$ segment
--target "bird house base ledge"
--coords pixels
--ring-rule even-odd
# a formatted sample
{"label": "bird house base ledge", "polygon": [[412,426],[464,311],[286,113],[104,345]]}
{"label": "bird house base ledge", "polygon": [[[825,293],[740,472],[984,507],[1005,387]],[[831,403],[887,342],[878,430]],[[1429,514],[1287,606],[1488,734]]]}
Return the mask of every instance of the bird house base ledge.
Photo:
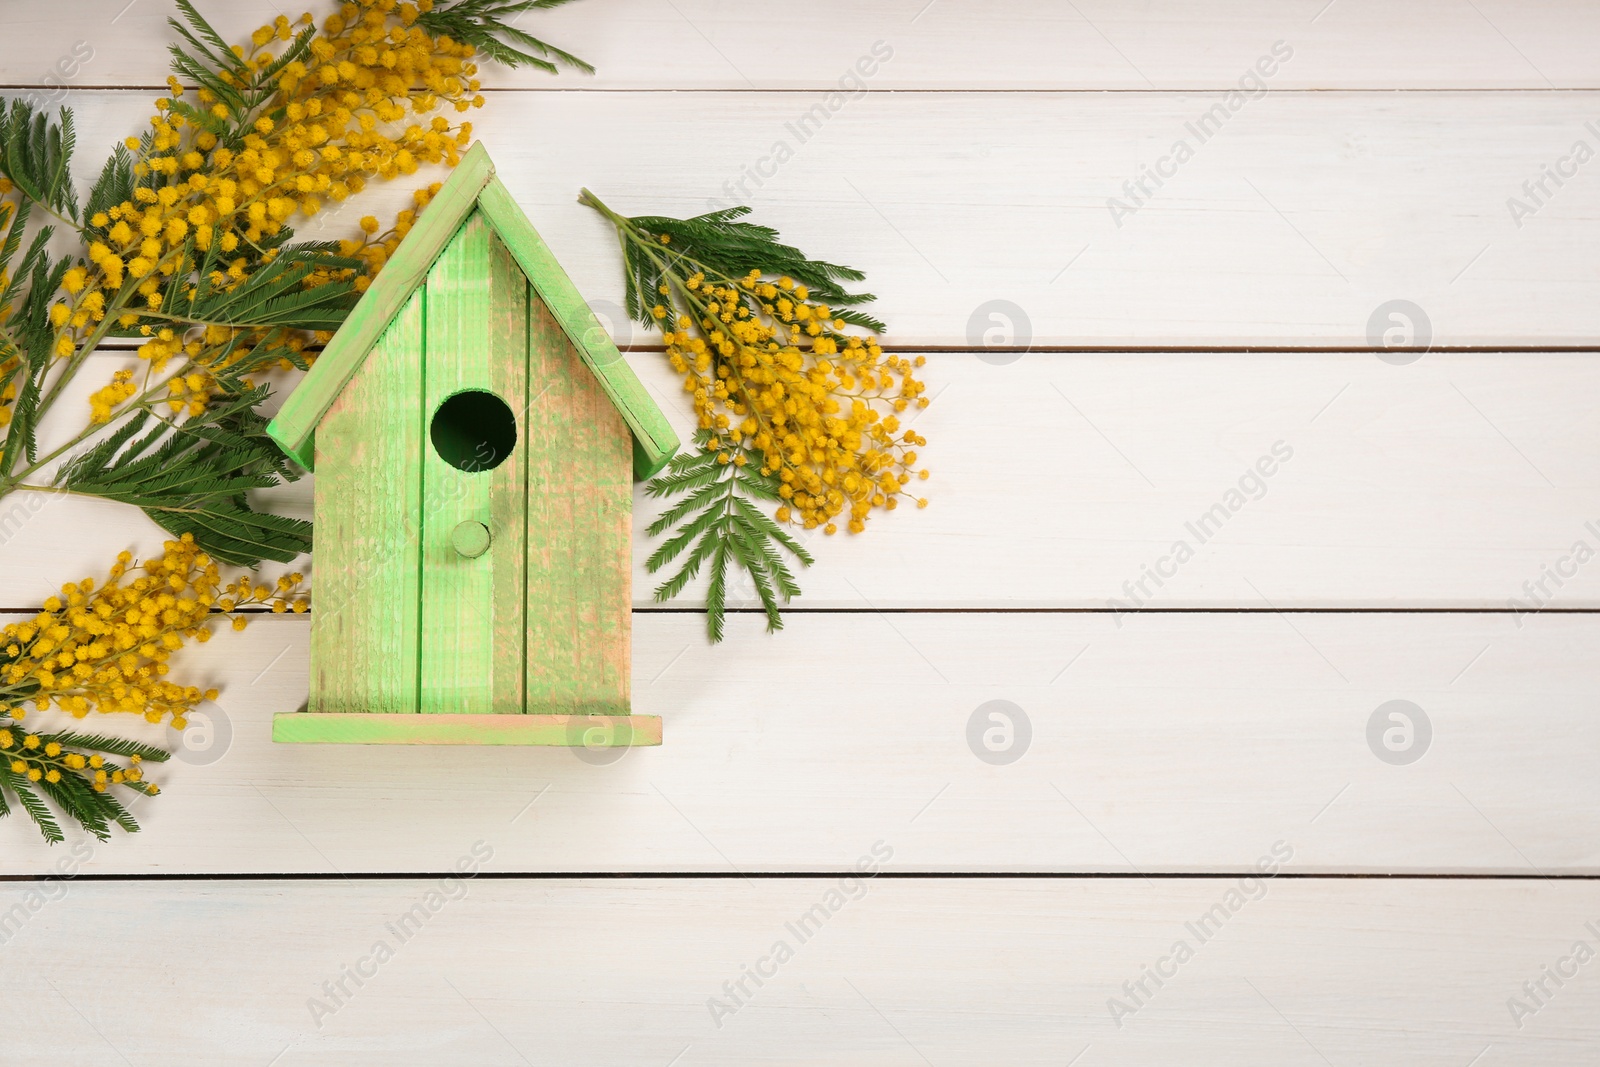
{"label": "bird house base ledge", "polygon": [[658,746],[663,742],[660,716],[634,715],[502,714],[407,714],[294,712],[275,714],[272,735],[274,742],[311,743],[451,745],[510,745],[591,748]]}

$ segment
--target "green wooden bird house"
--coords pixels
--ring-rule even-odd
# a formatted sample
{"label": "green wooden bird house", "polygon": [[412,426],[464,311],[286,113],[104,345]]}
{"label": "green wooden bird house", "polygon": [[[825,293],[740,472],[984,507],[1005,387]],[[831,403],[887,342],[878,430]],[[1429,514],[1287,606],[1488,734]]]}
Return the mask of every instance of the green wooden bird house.
{"label": "green wooden bird house", "polygon": [[273,739],[294,742],[579,745],[660,744],[660,719],[630,714],[632,482],[658,470],[677,449],[677,438],[535,230],[507,193],[481,145],[471,148],[267,430],[302,467],[315,470],[316,592],[311,624],[311,685],[307,710],[275,716]]}

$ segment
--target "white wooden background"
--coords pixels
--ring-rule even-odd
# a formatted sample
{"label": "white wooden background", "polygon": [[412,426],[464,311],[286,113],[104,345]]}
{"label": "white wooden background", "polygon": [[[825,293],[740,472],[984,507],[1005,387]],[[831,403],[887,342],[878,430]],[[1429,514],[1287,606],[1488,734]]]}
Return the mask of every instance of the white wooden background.
{"label": "white wooden background", "polygon": [[[620,320],[617,254],[601,222],[574,201],[585,184],[624,210],[690,213],[741,200],[813,254],[865,267],[898,349],[928,353],[930,508],[877,520],[868,536],[812,541],[820,560],[782,636],[741,614],[722,649],[706,648],[697,615],[651,609],[642,567],[636,581],[635,703],[665,718],[666,745],[598,765],[566,751],[303,748],[270,744],[268,723],[306,698],[307,620],[277,617],[184,654],[183,671],[222,686],[129,839],[44,848],[21,819],[0,823],[0,977],[43,1025],[6,1029],[5,1062],[552,1064],[1594,1064],[1600,1055],[1600,798],[1600,562],[1566,563],[1578,541],[1600,550],[1600,373],[1594,364],[1600,163],[1569,164],[1576,141],[1600,150],[1600,7],[1575,0],[1148,0],[822,0],[800,8],[715,0],[585,0],[524,23],[599,65],[596,78],[489,72],[489,105],[473,118],[504,179],[676,418],[684,414],[649,336]],[[164,0],[0,3],[0,86],[75,107],[84,169],[145,119],[165,72]],[[160,532],[123,508],[14,498],[1,507],[0,609],[14,614],[123,549],[157,550]],[[1139,210],[1116,222],[1106,207],[1279,42],[1293,54]],[[1107,610],[1275,445],[1292,454],[1136,615]],[[1396,766],[1369,747],[1369,720],[1388,700],[1412,701],[1432,726],[1422,758]],[[893,55],[803,143],[789,129],[880,41]],[[1368,322],[1395,299],[1420,307],[1417,360],[1379,358]],[[1020,759],[985,763],[969,743],[969,723],[989,701],[1009,701]],[[273,3],[203,5],[232,38],[278,13]],[[395,187],[327,221],[329,233],[404,199]],[[1523,189],[1549,167],[1572,174],[1534,202]],[[736,188],[782,139],[794,158]],[[1541,613],[1510,610],[1540,580],[1552,593]],[[86,45],[93,55],[62,85],[55,63]],[[419,905],[425,920],[402,941],[387,926]],[[277,506],[307,512],[305,484],[277,493]],[[1191,925],[1220,905],[1227,920],[1198,938]],[[1274,849],[1287,858],[1275,879],[1253,878]],[[129,362],[108,349],[90,380]]]}

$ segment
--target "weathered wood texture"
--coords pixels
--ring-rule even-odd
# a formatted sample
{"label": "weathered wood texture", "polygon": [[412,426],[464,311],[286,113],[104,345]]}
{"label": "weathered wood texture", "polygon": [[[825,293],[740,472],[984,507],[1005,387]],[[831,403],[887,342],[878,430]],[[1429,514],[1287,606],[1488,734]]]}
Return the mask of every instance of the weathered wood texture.
{"label": "weathered wood texture", "polygon": [[[525,433],[506,456],[496,455],[487,438],[478,441],[461,470],[444,459],[437,448],[441,406],[452,396],[470,390],[490,392],[510,407],[520,433],[528,404],[527,283],[483,218],[474,213],[448,244],[430,272],[425,288],[426,326],[422,409],[432,429],[423,450],[422,575],[420,709],[423,713],[510,714],[523,712],[525,543],[527,539],[526,476],[531,441]],[[463,557],[452,542],[452,533],[461,522],[481,522],[492,538],[486,552],[474,558]]]}
{"label": "weathered wood texture", "polygon": [[[502,183],[496,177],[487,183],[478,198],[482,210],[527,277],[539,303],[543,304],[551,323],[565,334],[566,341],[633,435],[634,477],[642,481],[660,471],[677,451],[680,444],[672,426],[623,357],[584,296],[573,285],[565,270]],[[557,343],[552,332],[551,343]]]}
{"label": "weathered wood texture", "polygon": [[[1600,10],[1586,0],[1173,0],[990,4],[966,0],[822,0],[804,8],[676,0],[594,0],[530,15],[518,24],[598,62],[598,78],[487,71],[489,84],[549,90],[493,93],[477,123],[505,183],[622,344],[654,343],[621,317],[616,249],[604,223],[573,200],[587,184],[621,210],[689,214],[740,200],[810,253],[865,268],[900,350],[935,349],[925,431],[936,503],[855,539],[817,540],[806,605],[776,640],[744,613],[712,651],[694,615],[641,615],[634,668],[636,705],[671,712],[671,746],[609,751],[272,745],[267,724],[304,698],[309,619],[276,617],[183,654],[182,672],[226,694],[158,776],[166,795],[138,805],[139,836],[48,851],[23,819],[0,821],[0,870],[42,877],[69,858],[98,873],[304,872],[324,877],[290,883],[60,883],[6,890],[0,974],[18,988],[48,972],[37,1025],[7,1033],[12,1058],[275,1065],[357,1062],[1052,1064],[1591,1065],[1600,1046],[1592,962],[1523,1019],[1507,1008],[1600,923],[1593,885],[1558,876],[1600,873],[1596,615],[1290,613],[1280,608],[1502,608],[1530,582],[1554,585],[1553,607],[1600,607],[1594,565],[1552,582],[1599,513],[1593,353],[1595,338],[1596,185],[1588,167],[1559,187],[1546,179],[1594,129],[1599,82],[1592,44]],[[78,110],[81,176],[92,178],[104,146],[144,127],[166,66],[168,0],[88,0],[6,10],[0,82]],[[126,507],[17,497],[0,516],[0,606],[18,606],[161,535]],[[736,878],[737,871],[845,872],[879,839],[895,847],[891,871],[1113,871],[1122,878],[875,881],[720,1025],[707,1010],[840,881]],[[1218,614],[892,613],[874,607],[1098,607],[1144,572],[1280,438],[1296,455],[1164,588],[1155,606],[1250,608]],[[1549,880],[1276,880],[1119,1029],[1107,1010],[1279,840],[1293,844],[1296,872],[1550,874]],[[1109,211],[1280,40],[1295,54],[1128,217]],[[1390,367],[1372,354],[1374,314],[1398,298],[1422,308],[1433,344],[1483,348]],[[419,906],[430,924],[319,1027],[306,1004]],[[1371,747],[1371,716],[1390,699],[1414,700],[1433,720],[1426,758],[1394,766]],[[724,878],[443,883],[478,839],[494,846],[489,871],[718,873]],[[1010,700],[1033,724],[1024,759],[991,765],[970,740],[974,714]],[[309,221],[302,238],[336,238],[408,204],[409,180]],[[108,978],[103,949],[135,932],[159,945],[134,984]],[[138,90],[58,93],[47,72],[82,39],[95,53],[63,79]],[[880,40],[893,48],[858,92],[829,93]],[[231,38],[272,12],[206,3]],[[681,395],[654,353],[631,355],[658,397]],[[377,872],[433,872],[420,883],[360,879]],[[304,484],[274,500],[310,517]],[[29,889],[67,894],[19,915]]]}
{"label": "weathered wood texture", "polygon": [[[1468,1067],[1589,1067],[1600,1047],[1600,984],[1573,945],[1598,941],[1600,888],[1596,883],[1285,879],[1253,876],[1275,841],[1257,844],[1250,878],[1138,880],[816,878],[775,880],[613,879],[498,881],[502,839],[461,832],[435,877],[364,881],[294,882],[27,883],[0,887],[0,909],[18,907],[0,965],[14,983],[45,974],[31,1024],[6,1035],[15,1062],[189,1063],[237,1067],[327,1067],[332,1064],[551,1064],[596,1067],[879,1065],[886,1067],[1153,1067]],[[121,944],[133,936],[150,945],[142,982],[108,982],[103,959],[62,946]],[[899,838],[853,840],[846,862],[889,874],[900,866]]]}
{"label": "weathered wood texture", "polygon": [[632,449],[626,425],[546,306],[534,297],[529,316],[530,401],[526,415],[528,446],[528,525],[526,602],[527,704],[529,711],[625,715],[629,709],[632,534]]}
{"label": "weathered wood texture", "polygon": [[[1600,364],[1587,353],[1432,353],[1407,366],[1391,366],[1370,353],[1030,353],[999,363],[972,353],[931,353],[923,371],[935,400],[913,425],[928,438],[929,508],[879,516],[862,537],[812,535],[806,543],[820,562],[802,573],[801,610],[963,607],[1104,608],[1111,600],[1133,603],[1124,585],[1144,579],[1152,608],[1425,608],[1506,610],[1512,602],[1572,609],[1600,608],[1600,565],[1571,566],[1577,540],[1600,550],[1600,466]],[[0,608],[36,605],[68,574],[97,574],[119,550],[158,547],[161,531],[140,514],[100,501],[30,499],[21,493],[0,506],[0,560],[27,559],[29,566],[0,566]],[[1296,450],[1224,525],[1201,546],[1185,527],[1217,504],[1279,439]],[[657,351],[626,357],[685,433],[693,424],[680,383]],[[643,530],[663,505],[635,490],[633,601],[647,608],[657,580],[642,565],[656,543]],[[70,412],[132,357],[107,353],[97,359],[61,406]],[[269,495],[274,506],[310,519],[310,479]],[[1169,556],[1179,537],[1198,550],[1173,576]],[[734,588],[732,603],[755,604],[752,589]],[[1168,573],[1158,588],[1144,574],[1159,563]],[[693,588],[677,605],[699,603]]]}
{"label": "weathered wood texture", "polygon": [[[505,94],[474,118],[475,133],[494,149],[497,176],[528,215],[585,298],[603,311],[623,342],[646,343],[647,330],[623,327],[618,250],[606,222],[575,199],[586,185],[621,212],[688,215],[740,201],[810,255],[865,268],[896,347],[1060,346],[1200,349],[1235,346],[1367,347],[1374,312],[1392,300],[1409,300],[1425,311],[1433,345],[1532,348],[1595,343],[1594,266],[1581,250],[1600,245],[1600,183],[1583,176],[1532,200],[1523,189],[1585,140],[1593,151],[1600,139],[1584,125],[1600,114],[1600,94],[1589,92],[1276,93],[1251,101],[1202,145],[1185,128],[1225,99],[1223,94],[1144,91],[1131,93],[874,93],[851,101],[803,144],[785,127],[814,103],[814,94],[770,92],[709,96],[664,92]],[[62,100],[79,109],[79,144],[109,144],[148,124],[149,92],[73,91]],[[361,201],[312,220],[305,236],[348,237],[366,212],[385,217],[408,205],[414,181],[372,185]],[[1107,201],[1167,155],[1182,136],[1196,154],[1118,226]],[[793,156],[760,185],[743,177],[781,138],[789,141]],[[636,130],[670,129],[677,147],[641,153]],[[78,165],[90,181],[103,158],[84,151]],[[995,319],[996,301],[1008,301],[1027,316]],[[1519,219],[1507,207],[1513,196],[1538,211]]]}
{"label": "weathered wood texture", "polygon": [[[310,711],[356,713],[369,693],[378,697],[373,710],[468,715],[536,713],[628,715],[633,439],[609,392],[482,212],[472,212],[438,254],[421,286],[328,411],[333,440],[318,453],[334,463],[316,503],[332,516],[334,579],[328,630],[317,627],[318,682]],[[278,730],[284,740],[330,740],[354,730],[390,736],[394,725],[285,724]],[[502,406],[451,417],[449,403],[486,394]],[[497,409],[511,420],[504,443],[482,421]],[[457,540],[466,527],[487,536],[487,549]],[[626,364],[613,357],[615,366],[638,386]],[[344,643],[357,645],[353,664]],[[457,740],[474,734],[464,723]]]}
{"label": "weathered wood texture", "polygon": [[634,438],[636,477],[645,478],[659,470],[676,451],[678,439],[567,275],[519,207],[497,179],[486,148],[474,143],[444,182],[433,200],[322,354],[317,365],[283,403],[267,432],[304,466],[311,467],[313,436],[323,413],[359,368],[391,318],[434,269],[436,260],[472,217],[492,229],[579,352],[582,360],[617,407]]}
{"label": "weathered wood texture", "polygon": [[[143,830],[96,850],[87,870],[102,873],[294,873],[316,875],[445,871],[466,835],[496,842],[499,871],[715,873],[843,870],[873,838],[895,841],[900,871],[1237,873],[1280,836],[1296,846],[1295,870],[1328,873],[1600,874],[1600,717],[1593,712],[1600,681],[1600,616],[1544,615],[1517,624],[1503,614],[1150,614],[1117,625],[1104,614],[802,613],[772,638],[757,612],[730,616],[727,643],[710,648],[696,614],[636,615],[633,708],[664,717],[665,746],[636,750],[299,746],[271,742],[273,715],[304,702],[308,618],[271,616],[184,652],[173,674],[223,691],[192,738],[120,717],[98,725],[178,748],[175,760],[150,770],[163,795],[134,802]],[[1376,709],[1395,698],[1414,702],[1432,726],[1404,766],[1381,759],[1369,732]],[[0,819],[0,874],[44,875],[58,858],[25,819]],[[997,709],[1012,718],[1011,734],[985,738]]]}
{"label": "weathered wood texture", "polygon": [[[330,412],[332,470],[317,504],[332,516],[334,578],[327,633],[318,628],[318,685],[311,711],[359,712],[368,694],[376,696],[373,711],[507,715],[526,711],[524,676],[536,681],[534,709],[627,714],[631,456],[627,429],[565,336],[541,307],[536,330],[530,328],[528,281],[486,222],[474,214],[438,257],[425,286],[386,333]],[[432,443],[431,421],[447,398],[471,390],[491,391],[512,409],[520,438],[508,456],[469,456],[463,470],[444,460]],[[462,522],[483,522],[491,536],[487,553],[467,559],[456,548],[451,535]],[[529,397],[529,345],[538,351],[539,398]],[[530,555],[540,562],[537,580],[530,588],[525,572]],[[529,510],[536,512],[536,544],[528,544]]]}
{"label": "weathered wood texture", "polygon": [[424,302],[420,292],[412,297],[377,341],[364,364],[329,409],[316,435],[318,476],[315,481],[317,626],[312,651],[309,711],[329,713],[415,713],[418,709],[419,643],[423,498],[422,460],[427,431],[418,400],[423,390]]}
{"label": "weathered wood texture", "polygon": [[[1134,5],[1113,0],[1011,0],[1003,5],[981,0],[817,0],[778,19],[766,8],[717,0],[608,0],[598,18],[595,4],[573,4],[520,17],[518,27],[576,53],[599,67],[595,76],[484,65],[486,87],[554,91],[594,89],[807,89],[818,100],[828,91],[995,89],[1149,90],[1233,88],[1276,39],[1292,44],[1295,56],[1269,82],[1273,89],[1531,89],[1600,87],[1600,74],[1585,43],[1600,35],[1600,12],[1583,0],[1335,0],[1148,0]],[[63,86],[160,85],[166,75],[173,0],[74,0],[68,20],[49,4],[14,3],[0,47],[0,66],[13,82],[54,94]],[[271,7],[215,2],[200,6],[228,40],[241,40],[275,13]]]}
{"label": "weathered wood texture", "polygon": [[384,269],[322,353],[320,372],[309,376],[284,404],[267,431],[304,466],[322,415],[364,363],[371,348],[401,307],[411,300],[424,281],[440,253],[455,236],[466,213],[471,210],[478,192],[494,171],[485,151],[468,152],[431,204],[407,235],[405,243],[385,265]]}

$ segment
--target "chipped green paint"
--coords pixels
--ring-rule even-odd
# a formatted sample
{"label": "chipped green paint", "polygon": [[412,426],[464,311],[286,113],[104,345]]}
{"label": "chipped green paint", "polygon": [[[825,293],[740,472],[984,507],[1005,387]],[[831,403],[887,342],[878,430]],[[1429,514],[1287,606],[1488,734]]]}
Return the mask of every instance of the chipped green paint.
{"label": "chipped green paint", "polygon": [[[517,713],[523,711],[523,589],[526,545],[524,467],[529,453],[551,445],[523,432],[503,456],[481,410],[469,410],[461,425],[449,426],[447,402],[472,392],[495,396],[505,405],[496,409],[526,428],[528,354],[526,342],[527,282],[488,227],[474,212],[440,256],[427,276],[423,413],[430,423],[429,441],[422,450],[423,495],[430,507],[423,515],[421,614],[421,709],[422,713]],[[465,557],[454,547],[455,528],[463,522],[481,522],[492,534],[488,551],[476,557]],[[453,434],[466,453],[463,468],[447,461],[437,447]]]}
{"label": "chipped green paint", "polygon": [[[423,296],[420,291],[409,300],[325,416],[316,436],[320,471],[314,481],[314,511],[317,533],[310,694],[310,707],[329,712],[413,713],[418,709],[416,680],[419,668],[420,524],[423,512],[421,470],[424,428],[416,400],[422,389]],[[372,618],[376,609],[387,616],[381,626]]]}
{"label": "chipped green paint", "polygon": [[317,594],[312,615],[312,687],[307,710],[275,716],[273,739],[290,742],[573,745],[660,744],[660,719],[630,714],[632,477],[658,468],[678,447],[674,434],[475,146],[272,423],[271,434],[299,463],[316,464]]}

